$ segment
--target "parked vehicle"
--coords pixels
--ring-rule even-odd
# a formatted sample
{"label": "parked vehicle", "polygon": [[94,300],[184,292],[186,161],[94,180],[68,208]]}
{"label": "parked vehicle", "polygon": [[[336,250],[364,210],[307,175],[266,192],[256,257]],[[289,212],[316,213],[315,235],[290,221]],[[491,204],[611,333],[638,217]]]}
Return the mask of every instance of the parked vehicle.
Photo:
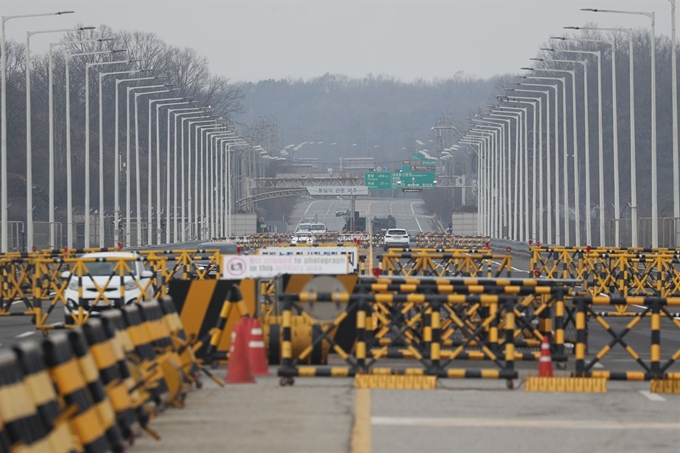
{"label": "parked vehicle", "polygon": [[392,229],[388,229],[384,237],[384,247],[386,251],[389,248],[393,248],[400,247],[405,248],[409,247],[410,237],[406,230],[402,229],[390,228]]}
{"label": "parked vehicle", "polygon": [[311,228],[312,224],[310,223],[300,223],[297,228],[295,232],[295,233],[310,232],[311,232]]}
{"label": "parked vehicle", "polygon": [[[130,272],[126,272],[121,281],[118,265],[121,258],[134,259],[139,259],[140,255],[133,252],[97,252],[82,255],[82,258],[106,258],[106,261],[86,262],[87,274],[80,278],[67,270],[61,274],[62,279],[69,280],[63,295],[66,301],[65,312],[65,323],[72,325],[74,321],[71,313],[77,311],[80,305],[86,313],[91,311],[91,315],[97,315],[99,311],[104,310],[112,306],[117,307],[143,300],[150,300],[154,298],[155,289],[152,283],[153,272],[146,269],[141,261],[125,261]],[[79,299],[79,279],[82,286],[82,298]]]}
{"label": "parked vehicle", "polygon": [[322,234],[326,233],[326,226],[322,223],[312,223],[310,229],[311,233],[316,234]]}

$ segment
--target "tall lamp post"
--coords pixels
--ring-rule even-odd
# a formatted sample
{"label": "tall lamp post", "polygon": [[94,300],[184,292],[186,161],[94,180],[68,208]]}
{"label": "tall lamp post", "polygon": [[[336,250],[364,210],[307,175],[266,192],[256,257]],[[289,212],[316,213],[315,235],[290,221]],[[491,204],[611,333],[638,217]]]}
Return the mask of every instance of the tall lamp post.
{"label": "tall lamp post", "polygon": [[606,246],[606,208],[604,184],[604,155],[603,132],[603,117],[602,90],[602,74],[603,70],[602,65],[601,51],[573,50],[546,48],[540,49],[552,52],[592,55],[596,57],[598,68],[598,176],[599,208],[598,212],[599,226],[599,242],[600,246]]}
{"label": "tall lamp post", "polygon": [[78,41],[57,42],[49,44],[48,55],[48,97],[49,149],[49,155],[48,159],[49,165],[49,171],[48,220],[50,227],[50,248],[56,248],[55,227],[55,218],[54,214],[55,208],[55,196],[54,139],[54,131],[53,74],[53,47],[75,44],[111,41],[113,38],[100,38],[94,39]]}
{"label": "tall lamp post", "polygon": [[[589,122],[589,106],[587,64],[587,60],[570,60],[554,59],[530,58],[530,60],[544,62],[572,64],[582,65],[583,71],[584,109],[584,149],[586,165],[585,166],[585,189],[586,193],[585,197],[586,209],[585,207],[586,221],[586,241],[588,245],[592,244],[592,226],[591,215],[590,164],[589,166],[590,158],[589,133],[590,129]],[[579,171],[578,154],[575,147],[574,157],[575,181],[575,186],[577,191],[579,186]],[[578,213],[580,209],[580,204],[575,202],[575,209]],[[577,225],[579,225],[578,232],[580,227],[580,217],[578,217]],[[544,71],[544,68],[536,68],[537,71]],[[581,235],[577,232],[577,239]],[[575,196],[579,193],[575,192]]]}
{"label": "tall lamp post", "polygon": [[191,100],[181,97],[170,98],[150,99],[148,105],[148,148],[147,183],[147,236],[149,245],[153,245],[153,223],[152,219],[153,215],[152,209],[153,203],[153,170],[152,147],[153,143],[152,126],[153,105],[157,103],[156,108],[156,148],[155,146],[156,158],[155,162],[156,168],[156,230],[156,245],[161,245],[160,234],[161,207],[160,194],[161,171],[160,162],[160,127],[159,116],[161,107],[166,106],[189,104]]}
{"label": "tall lamp post", "polygon": [[66,163],[67,185],[67,248],[73,248],[73,213],[72,166],[72,160],[70,116],[70,60],[75,57],[111,54],[118,52],[117,50],[109,50],[105,51],[99,51],[69,54],[67,55],[65,65],[66,101]]}
{"label": "tall lamp post", "polygon": [[[114,98],[115,102],[114,125],[115,132],[114,141],[114,151],[116,162],[114,169],[114,242],[118,243],[120,240],[120,234],[122,230],[119,225],[120,219],[120,169],[123,162],[119,147],[120,138],[119,121],[119,88],[121,84],[133,82],[136,83],[159,79],[155,76],[143,77],[121,79],[117,79],[115,83],[115,91]],[[127,176],[130,158],[129,139],[129,113],[127,115],[126,132],[127,142],[125,167]],[[129,211],[129,200],[126,199],[126,211]],[[126,236],[126,245],[129,245]],[[127,110],[129,112],[129,102]]]}
{"label": "tall lamp post", "polygon": [[[134,110],[135,144],[135,177],[136,199],[136,225],[137,245],[142,246],[142,212],[141,175],[139,135],[139,98],[143,96],[150,96],[160,94],[168,93],[174,90],[174,86],[166,85],[167,88],[161,90],[140,92],[134,93]],[[147,146],[148,168],[151,168],[152,164],[150,159],[152,154],[149,146]],[[148,231],[148,226],[152,221],[150,215],[147,221],[147,233]],[[151,138],[149,134],[147,138],[148,143],[150,143]],[[151,237],[147,237],[147,243],[151,242]]]}
{"label": "tall lamp post", "polygon": [[[114,61],[90,63],[86,63],[85,76],[85,164],[85,203],[84,242],[84,248],[90,248],[90,184],[90,111],[89,107],[90,103],[89,92],[89,68],[97,66],[104,66],[131,63],[133,60],[124,60],[122,61]],[[126,52],[124,50],[113,50],[112,53]]]}
{"label": "tall lamp post", "polygon": [[[652,247],[658,247],[658,203],[657,157],[657,111],[656,104],[657,100],[656,87],[656,83],[655,18],[655,12],[649,12],[611,10],[584,8],[582,11],[601,13],[608,13],[645,16],[651,20],[651,30],[650,34],[651,46],[651,152],[651,170],[652,174],[651,183],[651,222],[652,226],[651,237]],[[674,172],[678,171],[677,164],[674,164]],[[677,186],[674,186],[674,194],[678,192]],[[674,175],[674,184],[677,177]],[[674,128],[677,123],[674,122]],[[633,229],[637,228],[636,224]]]}
{"label": "tall lamp post", "polygon": [[[33,195],[32,154],[32,129],[31,106],[31,63],[30,40],[33,35],[40,34],[63,33],[73,31],[93,30],[96,27],[77,27],[73,28],[51,30],[27,31],[26,36],[26,163],[26,186],[27,190],[26,201],[26,246],[27,250],[32,250],[34,238],[33,211]],[[49,229],[52,231],[51,224]]]}
{"label": "tall lamp post", "polygon": [[[103,116],[103,80],[106,76],[113,75],[129,75],[144,72],[147,70],[131,70],[127,71],[120,71],[101,73],[98,74],[99,78],[99,150],[99,207],[99,247],[102,248],[105,246],[105,228],[104,224],[105,220],[104,213],[104,163]],[[116,152],[115,161],[116,169],[118,165],[118,157]],[[116,135],[119,133],[116,127]],[[117,96],[116,103],[117,105]]]}
{"label": "tall lamp post", "polygon": [[9,251],[8,192],[8,188],[7,181],[8,177],[7,160],[7,108],[6,81],[7,63],[5,30],[7,21],[14,19],[41,17],[69,14],[74,13],[74,11],[61,11],[57,12],[6,16],[0,16],[0,128],[0,252],[4,253]]}

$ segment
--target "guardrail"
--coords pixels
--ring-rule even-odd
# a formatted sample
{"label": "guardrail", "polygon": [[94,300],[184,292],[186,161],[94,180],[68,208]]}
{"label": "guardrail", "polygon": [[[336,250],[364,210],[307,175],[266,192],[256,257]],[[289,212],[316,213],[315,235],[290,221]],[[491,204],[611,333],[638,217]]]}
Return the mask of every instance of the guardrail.
{"label": "guardrail", "polygon": [[511,276],[512,256],[508,255],[492,255],[489,250],[456,250],[434,251],[430,250],[398,251],[392,249],[380,256],[381,271],[389,275],[418,276],[449,276],[453,277],[462,276],[474,277],[479,276],[492,277]]}

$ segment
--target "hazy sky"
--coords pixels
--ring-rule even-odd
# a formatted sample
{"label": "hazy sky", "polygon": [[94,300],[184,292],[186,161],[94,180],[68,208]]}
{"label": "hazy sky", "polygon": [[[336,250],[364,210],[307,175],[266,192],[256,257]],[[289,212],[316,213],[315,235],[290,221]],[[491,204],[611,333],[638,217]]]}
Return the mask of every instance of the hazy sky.
{"label": "hazy sky", "polygon": [[[273,78],[312,78],[328,72],[363,78],[368,73],[390,75],[403,80],[445,78],[460,72],[485,77],[500,73],[517,72],[551,35],[561,35],[563,26],[595,21],[602,27],[649,27],[651,21],[644,16],[580,12],[580,7],[656,12],[657,34],[670,35],[670,3],[666,0],[454,0],[442,1],[412,0],[392,1],[362,0],[249,0],[0,0],[0,14],[8,16],[74,9],[76,14],[58,17],[9,20],[6,24],[6,36],[13,39],[25,40],[26,31],[66,28],[76,24],[93,25],[107,24],[115,29],[144,30],[155,33],[168,43],[195,48],[209,59],[212,71],[238,81],[254,81]],[[45,50],[47,43],[59,40],[56,35],[36,35],[31,39],[32,49]]]}

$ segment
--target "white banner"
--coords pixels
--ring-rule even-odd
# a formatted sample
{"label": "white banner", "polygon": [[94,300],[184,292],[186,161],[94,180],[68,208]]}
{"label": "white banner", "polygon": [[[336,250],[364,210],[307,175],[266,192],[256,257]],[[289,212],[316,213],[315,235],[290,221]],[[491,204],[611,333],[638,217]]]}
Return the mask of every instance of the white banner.
{"label": "white banner", "polygon": [[223,256],[222,279],[229,280],[238,280],[246,278],[272,278],[285,274],[339,275],[349,274],[348,258],[344,255],[329,255],[325,256],[313,255],[296,255],[284,256],[262,255],[230,256]]}
{"label": "white banner", "polygon": [[364,195],[368,195],[368,186],[314,186],[312,187],[306,187],[309,195],[316,196],[338,195],[339,196]]}
{"label": "white banner", "polygon": [[358,265],[359,253],[357,247],[333,247],[320,246],[316,247],[266,247],[259,250],[259,255],[294,256],[306,255],[323,256],[335,256],[339,255],[347,257],[349,268],[349,272],[353,273],[357,271]]}

